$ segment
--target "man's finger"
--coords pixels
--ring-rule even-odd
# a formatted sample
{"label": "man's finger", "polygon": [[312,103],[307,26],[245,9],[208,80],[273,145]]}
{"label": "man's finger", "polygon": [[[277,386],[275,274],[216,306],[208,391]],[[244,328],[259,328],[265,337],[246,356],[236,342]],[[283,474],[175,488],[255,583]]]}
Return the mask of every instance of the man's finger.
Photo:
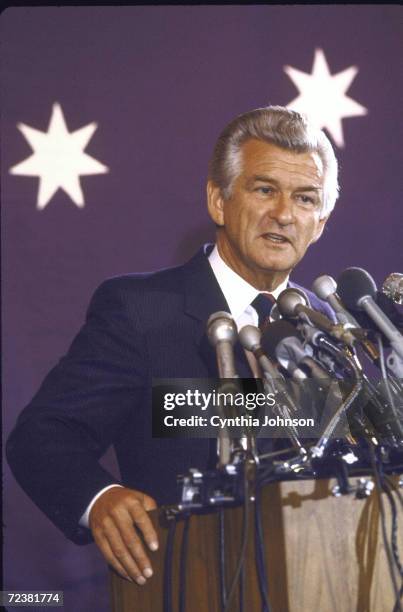
{"label": "man's finger", "polygon": [[157,509],[157,505],[155,500],[151,497],[145,494],[143,494],[143,505],[145,509],[147,512],[150,511]]}
{"label": "man's finger", "polygon": [[104,529],[103,534],[107,539],[113,554],[114,560],[120,563],[124,568],[128,575],[139,584],[142,585],[147,582],[140,569],[123,540],[118,529],[112,521],[108,521],[107,528]]}
{"label": "man's finger", "polygon": [[114,516],[114,522],[120,533],[123,541],[129,550],[138,566],[140,567],[142,573],[146,578],[150,578],[153,573],[151,563],[146,553],[142,542],[135,531],[133,525],[133,520],[131,515],[127,509],[119,511],[119,515]]}
{"label": "man's finger", "polygon": [[140,531],[150,550],[154,551],[158,549],[158,537],[151,520],[140,501],[132,499],[127,507],[134,523]]}
{"label": "man's finger", "polygon": [[104,535],[99,534],[94,532],[94,538],[95,542],[102,553],[108,564],[119,574],[124,578],[132,582],[132,580],[124,568],[119,561],[117,561],[114,555],[107,539]]}

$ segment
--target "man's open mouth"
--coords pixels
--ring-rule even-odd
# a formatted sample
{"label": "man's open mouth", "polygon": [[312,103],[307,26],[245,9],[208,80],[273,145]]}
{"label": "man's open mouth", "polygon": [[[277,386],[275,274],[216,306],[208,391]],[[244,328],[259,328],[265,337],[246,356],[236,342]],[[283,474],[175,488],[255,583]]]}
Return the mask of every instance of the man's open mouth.
{"label": "man's open mouth", "polygon": [[273,233],[269,232],[271,233],[264,233],[262,237],[267,240],[274,243],[279,244],[286,243],[290,243],[289,239],[283,235],[277,234],[278,233]]}

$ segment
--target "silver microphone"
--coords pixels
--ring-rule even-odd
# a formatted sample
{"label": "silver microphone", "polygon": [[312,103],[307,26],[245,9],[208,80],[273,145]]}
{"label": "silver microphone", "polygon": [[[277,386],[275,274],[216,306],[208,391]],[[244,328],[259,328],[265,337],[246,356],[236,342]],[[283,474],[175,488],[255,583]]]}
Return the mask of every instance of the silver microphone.
{"label": "silver microphone", "polygon": [[292,288],[287,288],[279,296],[277,302],[278,308],[281,314],[287,318],[298,318],[305,322],[308,320],[310,323],[336,338],[350,345],[354,344],[354,337],[349,329],[340,324],[336,325],[325,315],[307,306],[303,293]]}
{"label": "silver microphone", "polygon": [[321,299],[328,302],[334,311],[338,322],[343,325],[347,325],[355,327],[360,327],[356,320],[344,307],[336,291],[337,289],[337,283],[330,275],[322,275],[317,278],[312,285],[312,289],[317,296]]}
{"label": "silver microphone", "polygon": [[369,359],[378,366],[379,354],[378,349],[366,336],[360,325],[354,317],[344,306],[339,296],[336,291],[337,287],[336,281],[330,275],[322,275],[315,280],[311,288],[319,298],[328,302],[335,312],[336,317],[338,322],[346,328],[350,328],[356,339]]}
{"label": "silver microphone", "polygon": [[[262,333],[257,327],[250,325],[245,325],[239,332],[239,339],[244,349],[251,351],[254,355],[260,366],[264,376],[263,381],[265,390],[272,393],[276,396],[276,409],[283,418],[291,418],[291,413],[297,413],[297,408],[283,381],[283,378],[269,358],[266,355],[261,345]],[[286,429],[291,439],[294,446],[300,449],[301,452],[305,452],[299,440],[298,433],[295,427],[289,425]]]}
{"label": "silver microphone", "polygon": [[265,354],[261,346],[261,338],[262,334],[259,328],[252,325],[245,325],[239,332],[239,339],[243,347],[253,353],[263,372],[268,374],[271,378],[275,378],[279,376],[279,374],[274,366]]}
{"label": "silver microphone", "polygon": [[210,316],[207,322],[207,333],[210,343],[215,347],[216,351],[218,369],[220,378],[238,378],[235,367],[233,345],[234,347],[237,337],[237,327],[231,315],[224,311],[218,311]]}
{"label": "silver microphone", "polygon": [[381,290],[382,292],[396,303],[402,305],[403,303],[403,273],[390,273],[384,281]]}
{"label": "silver microphone", "polygon": [[[219,376],[220,378],[229,379],[238,378],[235,367],[233,345],[234,347],[237,337],[237,327],[232,317],[228,312],[222,311],[218,311],[210,316],[207,322],[207,335],[210,342],[216,349],[216,353]],[[229,435],[228,427],[220,427],[217,442],[217,452],[219,459],[219,466],[222,468],[230,463],[236,449],[240,444],[239,440],[231,439]],[[235,391],[233,383],[229,380],[229,385],[225,387],[225,391],[231,393]],[[221,417],[225,417],[226,413],[226,406],[220,404],[219,408]]]}

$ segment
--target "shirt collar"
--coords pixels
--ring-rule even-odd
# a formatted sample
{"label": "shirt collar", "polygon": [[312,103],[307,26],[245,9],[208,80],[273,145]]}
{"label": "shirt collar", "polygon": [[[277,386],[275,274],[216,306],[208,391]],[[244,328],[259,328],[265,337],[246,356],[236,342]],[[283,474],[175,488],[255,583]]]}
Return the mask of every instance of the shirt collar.
{"label": "shirt collar", "polygon": [[[244,312],[260,292],[246,281],[226,264],[219,253],[217,246],[216,244],[208,258],[210,265],[228,304],[231,313],[235,320]],[[287,287],[288,281],[288,277],[278,287],[270,292],[276,300],[280,293]]]}

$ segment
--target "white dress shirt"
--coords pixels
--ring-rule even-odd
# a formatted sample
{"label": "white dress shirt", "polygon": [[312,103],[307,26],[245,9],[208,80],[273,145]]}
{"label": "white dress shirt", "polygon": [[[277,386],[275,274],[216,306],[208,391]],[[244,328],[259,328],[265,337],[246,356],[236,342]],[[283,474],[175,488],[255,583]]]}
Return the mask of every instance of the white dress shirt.
{"label": "white dress shirt", "polygon": [[[244,326],[248,324],[258,326],[258,315],[255,309],[251,306],[251,302],[255,299],[260,292],[241,277],[226,264],[219,253],[216,245],[208,258],[214,274],[227,302],[231,314],[239,330]],[[78,523],[82,526],[89,527],[89,514],[96,500],[107,490],[113,487],[120,487],[123,485],[113,484],[104,488],[97,493],[91,501]],[[269,292],[276,300],[280,293],[287,287],[288,277],[277,288]]]}
{"label": "white dress shirt", "polygon": [[259,293],[270,293],[276,300],[282,291],[287,288],[288,277],[275,289],[268,292],[261,292],[247,282],[226,264],[219,253],[216,245],[208,258],[214,274],[228,304],[230,312],[236,323],[238,331],[244,326],[249,324],[258,326],[258,315],[255,309],[251,306],[251,302],[257,297]]}

